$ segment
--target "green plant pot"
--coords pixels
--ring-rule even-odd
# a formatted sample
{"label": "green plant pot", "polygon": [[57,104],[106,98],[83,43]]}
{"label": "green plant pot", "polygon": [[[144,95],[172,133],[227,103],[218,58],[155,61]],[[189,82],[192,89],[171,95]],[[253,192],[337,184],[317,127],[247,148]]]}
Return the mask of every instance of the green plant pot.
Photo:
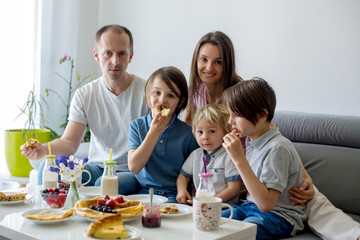
{"label": "green plant pot", "polygon": [[27,130],[17,129],[10,129],[5,131],[5,153],[7,165],[10,172],[12,176],[21,177],[29,177],[29,172],[33,169],[30,164],[29,159],[21,155],[20,146],[24,144],[27,140],[31,138],[35,138],[41,142],[41,143],[45,143],[50,141],[50,130],[44,129]]}

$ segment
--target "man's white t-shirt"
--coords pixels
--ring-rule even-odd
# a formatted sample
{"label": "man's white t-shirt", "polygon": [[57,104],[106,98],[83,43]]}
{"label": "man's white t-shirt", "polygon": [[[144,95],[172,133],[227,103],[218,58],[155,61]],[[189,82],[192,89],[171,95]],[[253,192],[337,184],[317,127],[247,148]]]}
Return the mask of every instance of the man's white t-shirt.
{"label": "man's white t-shirt", "polygon": [[76,91],[72,100],[70,109],[69,120],[84,124],[88,124],[91,132],[91,137],[89,151],[89,162],[98,163],[102,166],[104,161],[108,161],[110,156],[110,149],[113,148],[112,156],[112,160],[117,162],[117,170],[124,171],[128,171],[127,160],[127,155],[128,133],[130,122],[135,119],[147,114],[149,110],[146,104],[145,97],[145,80],[135,76],[129,87],[124,92],[117,96],[110,92],[103,81],[103,76],[87,84]]}

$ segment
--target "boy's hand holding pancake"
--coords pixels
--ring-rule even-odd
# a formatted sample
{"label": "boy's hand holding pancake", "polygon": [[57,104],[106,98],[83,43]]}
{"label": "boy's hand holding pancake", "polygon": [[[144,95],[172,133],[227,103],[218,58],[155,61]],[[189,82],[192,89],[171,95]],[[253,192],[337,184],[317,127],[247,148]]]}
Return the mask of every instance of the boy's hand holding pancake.
{"label": "boy's hand holding pancake", "polygon": [[242,145],[241,141],[238,135],[237,134],[239,133],[235,133],[231,132],[232,133],[226,134],[223,138],[223,144],[222,144],[235,164],[238,162],[240,162],[242,160],[246,160],[246,159]]}

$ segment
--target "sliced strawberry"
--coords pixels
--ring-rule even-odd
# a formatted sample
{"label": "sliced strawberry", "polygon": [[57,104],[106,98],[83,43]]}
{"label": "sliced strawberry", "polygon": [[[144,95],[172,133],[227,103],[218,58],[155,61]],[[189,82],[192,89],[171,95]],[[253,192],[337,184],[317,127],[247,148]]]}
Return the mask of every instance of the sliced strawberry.
{"label": "sliced strawberry", "polygon": [[57,192],[59,193],[66,194],[66,191],[63,189],[61,189]]}
{"label": "sliced strawberry", "polygon": [[101,206],[105,205],[106,201],[104,200],[99,199],[98,201],[97,199],[97,206]]}
{"label": "sliced strawberry", "polygon": [[60,206],[58,201],[57,198],[50,196],[49,196],[46,201],[48,205],[52,208],[59,208]]}
{"label": "sliced strawberry", "polygon": [[105,195],[103,199],[105,200],[109,200],[111,198],[107,195]]}
{"label": "sliced strawberry", "polygon": [[112,199],[108,200],[107,200],[105,204],[107,206],[111,208],[112,209],[114,209],[116,206],[116,204],[114,200]]}
{"label": "sliced strawberry", "polygon": [[124,203],[124,200],[122,196],[119,196],[114,199],[117,203]]}
{"label": "sliced strawberry", "polygon": [[58,199],[61,205],[64,205],[67,195],[62,193],[61,192],[58,196]]}

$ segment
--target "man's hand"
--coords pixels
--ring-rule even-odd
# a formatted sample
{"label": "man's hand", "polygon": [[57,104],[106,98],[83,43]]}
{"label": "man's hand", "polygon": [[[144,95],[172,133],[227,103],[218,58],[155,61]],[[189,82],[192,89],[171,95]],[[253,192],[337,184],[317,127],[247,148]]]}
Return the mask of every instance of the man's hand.
{"label": "man's hand", "polygon": [[36,147],[27,147],[27,144],[25,143],[20,147],[21,153],[24,156],[32,160],[38,160],[42,158],[47,154],[46,152],[42,150],[43,145],[40,142],[39,145]]}
{"label": "man's hand", "polygon": [[290,199],[295,202],[294,206],[305,206],[306,202],[312,199],[313,198],[315,193],[311,178],[305,178],[302,184],[299,188],[294,187],[289,190],[289,192],[292,196],[291,195]]}

